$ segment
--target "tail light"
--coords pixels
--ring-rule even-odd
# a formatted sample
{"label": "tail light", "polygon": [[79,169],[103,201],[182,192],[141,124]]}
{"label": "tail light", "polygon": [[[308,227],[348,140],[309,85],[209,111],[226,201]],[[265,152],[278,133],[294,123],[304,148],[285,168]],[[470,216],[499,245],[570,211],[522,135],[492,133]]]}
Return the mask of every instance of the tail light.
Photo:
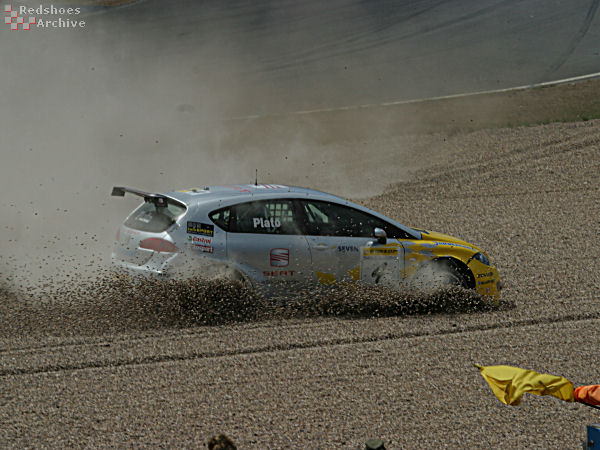
{"label": "tail light", "polygon": [[172,243],[166,240],[158,238],[147,238],[140,242],[139,247],[142,248],[151,250],[159,252],[174,253],[180,250]]}

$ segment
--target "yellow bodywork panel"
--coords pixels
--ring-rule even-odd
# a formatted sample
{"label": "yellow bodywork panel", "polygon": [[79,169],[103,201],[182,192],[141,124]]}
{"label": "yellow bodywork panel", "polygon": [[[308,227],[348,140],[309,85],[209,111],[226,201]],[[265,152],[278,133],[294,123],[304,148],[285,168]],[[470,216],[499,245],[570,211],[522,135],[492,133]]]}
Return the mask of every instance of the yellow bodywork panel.
{"label": "yellow bodywork panel", "polygon": [[316,274],[318,278],[319,283],[325,285],[332,285],[336,283],[335,275],[331,273],[325,273],[317,271],[316,270]]}
{"label": "yellow bodywork panel", "polygon": [[[426,262],[444,258],[458,261],[465,265],[473,274],[474,288],[480,294],[493,297],[497,305],[500,298],[500,281],[497,268],[492,265],[487,265],[474,258],[475,254],[482,253],[487,257],[485,253],[476,246],[460,239],[444,234],[422,230],[422,240],[404,240],[396,241],[389,240],[385,245],[373,244],[360,248],[361,264],[347,271],[351,281],[369,281],[365,270],[375,273],[372,267],[363,266],[368,259],[371,263],[374,259],[382,262],[382,268],[386,263],[388,272],[391,267],[395,267],[396,276],[391,280],[396,283],[400,283],[414,276]],[[336,280],[335,274],[315,271],[320,284],[330,285],[342,280]],[[395,266],[390,265],[395,261],[399,263]]]}
{"label": "yellow bodywork panel", "polygon": [[348,271],[348,273],[350,276],[352,280],[356,281],[360,280],[360,266],[358,266]]}
{"label": "yellow bodywork panel", "polygon": [[453,258],[467,265],[473,274],[475,284],[474,288],[480,294],[493,297],[498,303],[500,296],[499,286],[500,282],[497,267],[484,264],[472,257],[476,253],[485,253],[476,246],[460,239],[445,234],[428,231],[422,231],[422,240],[407,240],[400,242],[405,249],[405,262],[403,276],[407,278],[413,277],[423,262],[440,258]]}

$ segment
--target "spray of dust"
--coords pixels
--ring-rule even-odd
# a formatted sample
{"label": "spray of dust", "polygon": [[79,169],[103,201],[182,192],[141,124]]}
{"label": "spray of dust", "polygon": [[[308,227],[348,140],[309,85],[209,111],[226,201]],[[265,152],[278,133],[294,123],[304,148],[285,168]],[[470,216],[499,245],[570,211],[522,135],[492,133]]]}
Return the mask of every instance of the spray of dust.
{"label": "spray of dust", "polygon": [[256,290],[250,290],[240,282],[222,278],[171,279],[114,277],[111,273],[103,273],[92,280],[66,285],[46,284],[34,297],[22,296],[0,297],[0,338],[10,339],[31,336],[107,335],[113,333],[124,333],[165,328],[182,328],[196,326],[213,326],[241,323],[324,317],[350,318],[404,316],[419,314],[455,314],[491,311],[511,306],[504,303],[497,308],[489,298],[480,296],[472,290],[458,287],[395,290],[381,286],[368,287],[355,284],[332,286],[308,286],[293,293],[264,294]]}
{"label": "spray of dust", "polygon": [[[0,84],[2,88],[0,149],[3,163],[0,167],[3,189],[0,205],[0,226],[3,233],[0,271],[4,280],[21,289],[46,277],[63,284],[71,272],[91,277],[106,262],[117,226],[136,205],[135,199],[110,199],[112,185],[128,185],[156,191],[200,185],[250,181],[255,168],[270,155],[258,154],[250,158],[242,152],[223,157],[221,120],[227,108],[234,108],[241,96],[234,81],[219,71],[240,73],[239,58],[234,49],[225,44],[219,45],[219,33],[213,29],[194,50],[176,47],[176,36],[166,39],[166,32],[139,25],[134,33],[122,33],[126,19],[106,14],[86,17],[87,27],[80,30],[60,29],[37,29],[21,33],[2,32]],[[205,71],[204,64],[214,64]]]}
{"label": "spray of dust", "polygon": [[[17,298],[27,291],[36,302],[48,304],[44,299],[69,304],[69,290],[92,289],[98,279],[106,283],[105,269],[117,226],[138,203],[134,198],[116,199],[108,197],[113,185],[125,185],[156,191],[202,185],[250,182],[257,167],[261,182],[311,186],[349,197],[359,197],[377,193],[389,183],[404,179],[411,167],[418,167],[423,147],[411,147],[411,136],[399,137],[398,124],[379,115],[367,120],[359,114],[287,116],[270,120],[231,120],[227,118],[281,110],[281,92],[302,98],[307,89],[315,92],[327,86],[304,86],[289,70],[285,48],[271,48],[274,58],[259,56],[242,44],[248,30],[258,36],[274,24],[284,30],[277,13],[269,10],[259,22],[238,22],[252,12],[231,11],[211,2],[199,8],[197,20],[175,25],[155,21],[169,12],[167,6],[154,9],[132,8],[86,17],[86,29],[35,29],[28,33],[11,33],[6,27],[0,30],[1,90],[0,177],[3,181],[0,214],[1,243],[0,272],[4,297]],[[356,88],[340,79],[335,89]],[[291,15],[300,19],[308,12],[300,8]],[[50,288],[61,295],[43,295]],[[293,64],[301,66],[301,54]],[[266,36],[256,42],[270,42]]]}
{"label": "spray of dust", "polygon": [[[321,130],[320,119],[305,118],[299,128],[293,120],[285,123],[235,122],[224,119],[247,112],[276,110],[277,91],[268,89],[270,77],[290,76],[289,93],[298,87],[288,73],[274,71],[265,55],[258,62],[243,45],[245,34],[249,33],[261,42],[260,27],[282,27],[278,13],[267,9],[261,25],[239,21],[240,11],[231,11],[213,3],[198,7],[198,26],[189,21],[181,25],[155,26],[153,20],[169,12],[161,7],[148,10],[140,6],[84,17],[87,23],[84,29],[40,29],[17,33],[2,27],[0,84],[3,88],[0,112],[3,192],[0,201],[0,228],[3,234],[0,267],[1,277],[21,289],[48,276],[56,282],[66,282],[70,272],[93,278],[98,266],[106,263],[118,224],[138,204],[134,198],[116,199],[108,197],[113,185],[124,185],[159,191],[202,185],[250,182],[258,168],[260,181],[311,186],[346,195],[364,194],[358,186],[370,186],[366,176],[373,166],[365,155],[353,163],[343,157],[349,146],[332,143],[344,136],[343,131]],[[272,49],[278,61],[285,59],[285,49]],[[364,155],[373,153],[361,143],[362,151],[353,154]],[[301,17],[307,13],[301,7],[291,15]]]}

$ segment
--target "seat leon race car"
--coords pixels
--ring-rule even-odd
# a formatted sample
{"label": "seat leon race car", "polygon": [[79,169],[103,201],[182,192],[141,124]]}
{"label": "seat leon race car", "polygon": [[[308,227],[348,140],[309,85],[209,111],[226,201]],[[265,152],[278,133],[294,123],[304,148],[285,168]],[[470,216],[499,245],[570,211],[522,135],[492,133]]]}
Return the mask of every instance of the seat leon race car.
{"label": "seat leon race car", "polygon": [[111,195],[122,196],[128,193],[142,197],[144,202],[129,215],[118,231],[112,259],[117,266],[129,272],[167,276],[207,276],[221,270],[253,287],[276,285],[292,286],[300,283],[331,284],[355,281],[367,284],[379,284],[396,287],[419,280],[443,280],[447,283],[474,289],[481,294],[499,299],[501,284],[497,270],[484,251],[474,245],[448,235],[408,227],[367,208],[333,195],[306,188],[267,184],[212,186],[160,193],[152,193],[124,187],[114,187]]}

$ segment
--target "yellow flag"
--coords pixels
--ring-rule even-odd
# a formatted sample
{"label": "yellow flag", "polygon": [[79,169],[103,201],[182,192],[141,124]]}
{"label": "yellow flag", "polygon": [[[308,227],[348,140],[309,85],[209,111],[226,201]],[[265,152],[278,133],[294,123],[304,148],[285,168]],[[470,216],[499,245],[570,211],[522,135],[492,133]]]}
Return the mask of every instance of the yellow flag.
{"label": "yellow flag", "polygon": [[502,403],[514,406],[519,405],[522,396],[526,393],[538,395],[550,395],[562,400],[569,402],[574,402],[574,388],[573,383],[563,377],[545,374],[541,374],[532,370],[528,370],[515,367],[499,365],[486,367],[475,364],[480,370],[481,374],[487,382],[495,395]]}

